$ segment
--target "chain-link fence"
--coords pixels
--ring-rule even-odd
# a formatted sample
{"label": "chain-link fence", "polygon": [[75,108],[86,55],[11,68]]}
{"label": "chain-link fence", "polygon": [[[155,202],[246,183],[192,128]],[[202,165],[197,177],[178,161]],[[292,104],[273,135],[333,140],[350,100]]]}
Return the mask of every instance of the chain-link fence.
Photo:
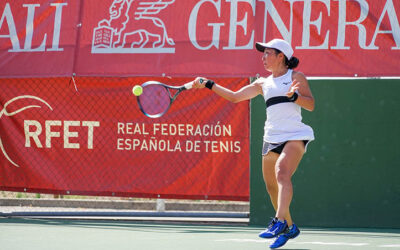
{"label": "chain-link fence", "polygon": [[[0,79],[0,141],[1,145],[0,164],[0,190],[4,190],[0,198],[0,208],[3,213],[35,211],[66,211],[79,209],[102,212],[113,211],[213,211],[244,212],[248,211],[249,183],[249,102],[233,104],[205,89],[183,91],[174,101],[165,115],[155,119],[147,117],[140,110],[136,98],[132,93],[132,87],[153,79],[172,86],[179,86],[193,79],[163,77],[159,78],[112,78],[77,77],[76,78]],[[215,79],[218,83],[231,89],[237,89],[247,84],[249,79]],[[154,94],[152,102],[156,104],[161,97]],[[177,93],[173,88],[171,94]]]}

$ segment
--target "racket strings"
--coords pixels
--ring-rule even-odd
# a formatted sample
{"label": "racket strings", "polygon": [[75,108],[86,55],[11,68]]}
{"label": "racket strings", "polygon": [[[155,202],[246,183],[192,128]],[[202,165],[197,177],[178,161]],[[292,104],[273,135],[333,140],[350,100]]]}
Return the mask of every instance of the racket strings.
{"label": "racket strings", "polygon": [[170,93],[167,88],[161,85],[151,84],[143,87],[143,94],[139,96],[139,103],[140,107],[145,114],[149,116],[157,116],[161,115],[167,111],[169,107],[171,102]]}

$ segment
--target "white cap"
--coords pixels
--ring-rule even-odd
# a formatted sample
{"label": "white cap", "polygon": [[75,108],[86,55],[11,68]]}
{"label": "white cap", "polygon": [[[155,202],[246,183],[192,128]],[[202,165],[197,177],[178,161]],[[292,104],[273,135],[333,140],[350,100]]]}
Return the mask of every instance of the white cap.
{"label": "white cap", "polygon": [[284,40],[280,39],[274,39],[266,43],[257,42],[256,45],[257,50],[261,52],[264,52],[265,48],[272,48],[276,49],[280,51],[290,60],[294,52],[290,44]]}

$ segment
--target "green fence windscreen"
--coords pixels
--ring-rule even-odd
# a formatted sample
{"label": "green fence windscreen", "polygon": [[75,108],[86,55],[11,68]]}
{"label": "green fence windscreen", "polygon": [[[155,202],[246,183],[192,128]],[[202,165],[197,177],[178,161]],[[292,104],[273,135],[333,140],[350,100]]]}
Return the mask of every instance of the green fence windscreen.
{"label": "green fence windscreen", "polygon": [[[310,80],[309,83],[316,101],[315,109],[312,113],[302,109],[303,121],[313,127],[316,140],[310,144],[297,171],[293,177],[294,195],[291,207],[292,216],[295,223],[302,226],[400,228],[400,154],[399,150],[400,128],[400,79],[350,79],[348,80]],[[251,101],[251,146],[250,223],[254,225],[265,225],[275,214],[266,191],[261,170],[261,153],[263,130],[265,115],[265,104],[262,97],[257,97]]]}

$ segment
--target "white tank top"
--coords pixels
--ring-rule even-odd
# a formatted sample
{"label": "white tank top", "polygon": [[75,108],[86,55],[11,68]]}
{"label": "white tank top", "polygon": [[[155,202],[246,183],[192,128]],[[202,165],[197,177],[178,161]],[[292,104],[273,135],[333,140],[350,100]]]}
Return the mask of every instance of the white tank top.
{"label": "white tank top", "polygon": [[[293,102],[285,102],[269,106],[266,110],[266,115],[267,117],[264,128],[264,141],[271,143],[278,143],[293,140],[314,140],[314,134],[312,128],[302,122],[301,107]],[[281,96],[286,96],[286,94],[289,90],[292,82],[292,70],[288,70],[287,74],[275,78],[270,75],[269,77],[262,79],[262,88],[265,101],[272,97]]]}

